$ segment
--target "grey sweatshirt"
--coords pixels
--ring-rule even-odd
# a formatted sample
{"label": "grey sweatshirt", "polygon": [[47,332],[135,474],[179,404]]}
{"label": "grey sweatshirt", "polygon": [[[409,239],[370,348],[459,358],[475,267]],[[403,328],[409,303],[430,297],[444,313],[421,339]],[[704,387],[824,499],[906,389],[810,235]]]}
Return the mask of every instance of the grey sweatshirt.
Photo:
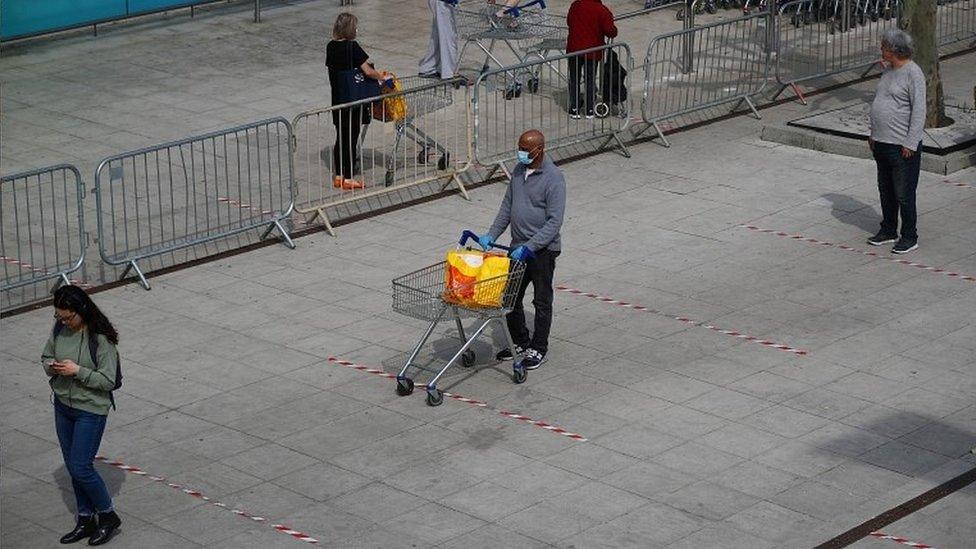
{"label": "grey sweatshirt", "polygon": [[538,169],[526,177],[527,166],[518,163],[512,173],[512,178],[496,218],[489,231],[490,235],[496,239],[511,225],[512,246],[525,245],[534,252],[546,249],[557,251],[561,250],[560,230],[565,212],[566,188],[563,174],[546,155]]}
{"label": "grey sweatshirt", "polygon": [[899,145],[914,151],[922,139],[926,112],[926,83],[924,74],[916,63],[910,61],[899,69],[889,67],[884,69],[870,111],[870,136],[876,142]]}

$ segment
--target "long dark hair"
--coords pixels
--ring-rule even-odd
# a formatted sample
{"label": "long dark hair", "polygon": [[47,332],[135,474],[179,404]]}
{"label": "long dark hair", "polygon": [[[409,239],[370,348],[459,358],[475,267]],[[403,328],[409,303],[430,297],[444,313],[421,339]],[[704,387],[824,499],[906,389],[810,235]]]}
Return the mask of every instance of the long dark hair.
{"label": "long dark hair", "polygon": [[53,304],[55,308],[72,311],[81,317],[90,334],[102,334],[113,344],[118,345],[118,334],[109,320],[85,292],[76,286],[66,285],[56,289],[54,293]]}

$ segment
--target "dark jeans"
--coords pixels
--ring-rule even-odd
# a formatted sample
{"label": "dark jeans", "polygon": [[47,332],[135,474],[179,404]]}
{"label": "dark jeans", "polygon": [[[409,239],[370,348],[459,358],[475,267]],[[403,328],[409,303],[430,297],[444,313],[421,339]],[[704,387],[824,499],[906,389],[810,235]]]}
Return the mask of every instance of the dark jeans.
{"label": "dark jeans", "polygon": [[[598,59],[583,59],[583,55],[568,58],[568,63],[569,73],[568,77],[569,107],[571,111],[583,111],[588,112],[593,111],[595,104],[595,77],[596,67],[598,63]],[[580,94],[580,73],[583,72],[583,77],[585,89],[585,96],[581,105]]]}
{"label": "dark jeans", "polygon": [[920,172],[921,142],[912,157],[907,159],[901,156],[901,145],[875,142],[873,154],[877,164],[878,182],[883,219],[881,223],[881,231],[888,235],[898,235],[898,217],[900,212],[902,222],[901,237],[906,240],[917,241],[918,237],[916,227],[917,216],[916,207],[916,191]]}
{"label": "dark jeans", "polygon": [[[536,252],[534,259],[529,260],[518,293],[513,309],[506,317],[508,328],[516,345],[535,349],[546,354],[548,347],[548,340],[552,322],[553,280],[556,259],[561,252],[546,249]],[[533,305],[535,310],[534,331],[531,337],[526,325],[523,301],[529,282],[533,285]]]}
{"label": "dark jeans", "polygon": [[104,482],[94,467],[93,461],[99,447],[106,424],[107,416],[94,414],[64,405],[55,396],[54,401],[56,431],[60,444],[66,468],[71,478],[77,507],[78,515],[92,515],[97,512],[106,512],[112,510],[112,500]]}
{"label": "dark jeans", "polygon": [[359,137],[363,120],[363,107],[353,107],[345,109],[341,109],[333,114],[333,121],[336,128],[336,141],[333,148],[333,170],[335,175],[351,180],[354,176],[359,159]]}

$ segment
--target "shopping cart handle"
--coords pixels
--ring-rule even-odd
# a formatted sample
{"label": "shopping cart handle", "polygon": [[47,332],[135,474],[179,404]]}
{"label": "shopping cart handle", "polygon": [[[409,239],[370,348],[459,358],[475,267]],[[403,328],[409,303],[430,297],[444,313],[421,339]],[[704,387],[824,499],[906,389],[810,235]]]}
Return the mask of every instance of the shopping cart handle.
{"label": "shopping cart handle", "polygon": [[519,17],[521,10],[535,5],[539,5],[542,10],[546,9],[546,5],[544,0],[534,0],[530,2],[520,6],[513,6],[503,11],[507,15],[511,15],[514,17]]}
{"label": "shopping cart handle", "polygon": [[[477,241],[480,238],[477,234],[469,230],[464,230],[458,244],[463,247],[469,239]],[[498,248],[509,252],[513,250],[513,248],[499,244],[493,243],[490,248]],[[534,259],[535,255],[529,248],[529,254],[528,259]]]}

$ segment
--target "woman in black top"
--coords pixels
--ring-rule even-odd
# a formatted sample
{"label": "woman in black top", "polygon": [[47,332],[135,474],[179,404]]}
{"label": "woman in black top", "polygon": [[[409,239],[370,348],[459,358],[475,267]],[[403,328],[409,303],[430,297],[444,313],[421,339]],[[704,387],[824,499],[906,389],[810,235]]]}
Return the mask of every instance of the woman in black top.
{"label": "woman in black top", "polygon": [[[326,50],[326,60],[331,86],[333,106],[353,101],[352,97],[344,97],[344,90],[336,73],[358,68],[366,77],[379,81],[389,78],[389,73],[377,71],[368,61],[368,55],[355,40],[358,20],[355,15],[348,13],[339,13],[333,28],[333,39],[328,44]],[[354,107],[335,110],[332,114],[337,134],[336,142],[333,148],[333,167],[334,173],[333,186],[345,190],[360,189],[364,187],[363,182],[353,179],[359,154],[358,143],[361,126],[370,122],[370,111],[368,103]]]}

